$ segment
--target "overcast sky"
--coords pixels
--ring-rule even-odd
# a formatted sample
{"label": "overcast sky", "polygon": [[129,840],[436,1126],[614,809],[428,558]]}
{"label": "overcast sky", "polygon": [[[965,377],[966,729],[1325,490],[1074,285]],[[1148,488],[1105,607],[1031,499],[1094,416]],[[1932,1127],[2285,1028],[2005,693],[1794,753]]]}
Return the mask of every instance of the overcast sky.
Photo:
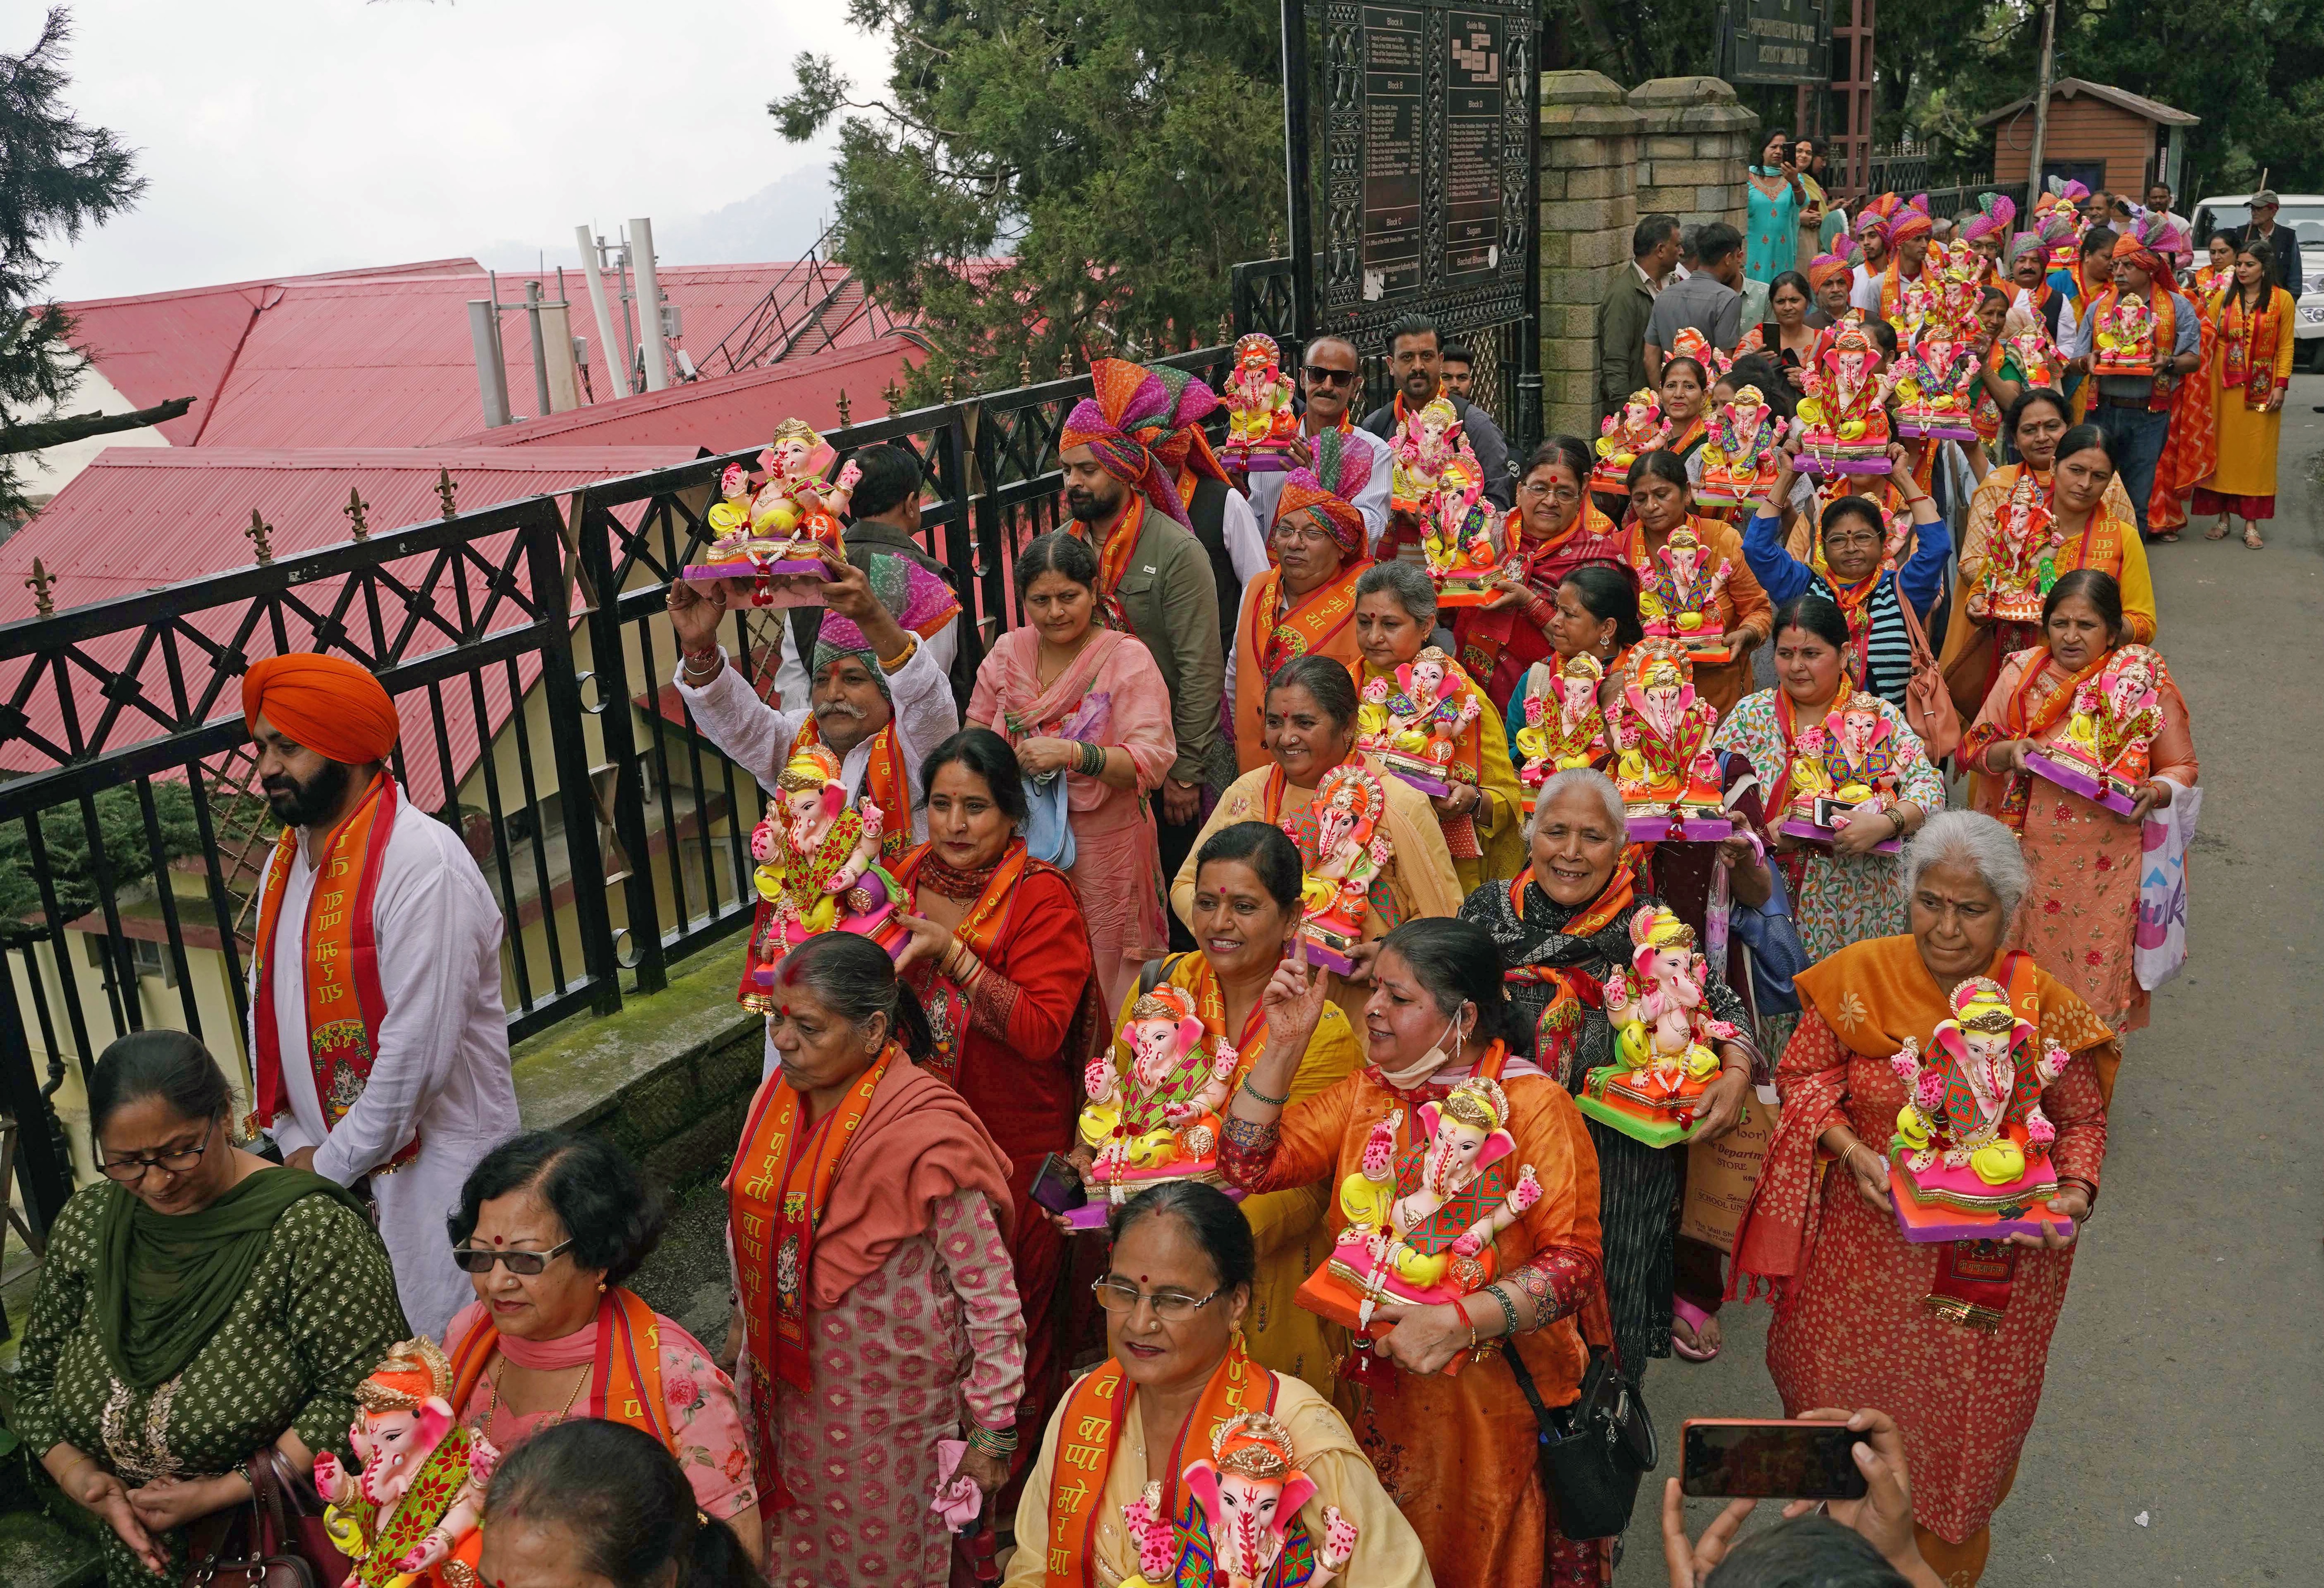
{"label": "overcast sky", "polygon": [[[886,59],[881,42],[848,29],[835,0],[83,0],[75,5],[69,103],[82,121],[110,127],[135,151],[149,189],[135,211],[51,253],[62,264],[51,290],[65,300],[121,295],[254,277],[451,256],[474,256],[493,266],[577,263],[572,227],[586,221],[609,236],[632,214],[653,217],[660,257],[676,264],[798,256],[828,218],[828,147],[785,143],[763,107],[791,87],[790,60],[801,49],[834,54],[861,86],[880,82]],[[14,0],[0,12],[0,50],[20,53],[36,37],[42,5]]]}

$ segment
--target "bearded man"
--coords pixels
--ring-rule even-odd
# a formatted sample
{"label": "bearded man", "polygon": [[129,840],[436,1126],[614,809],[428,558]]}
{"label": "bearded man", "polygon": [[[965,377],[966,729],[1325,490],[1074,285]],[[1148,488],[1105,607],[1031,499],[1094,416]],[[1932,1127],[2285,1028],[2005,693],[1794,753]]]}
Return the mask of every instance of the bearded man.
{"label": "bearded man", "polygon": [[284,830],[262,880],[250,980],[248,1044],[254,1059],[254,1126],[271,1131],[286,1162],[371,1196],[408,1320],[416,1332],[436,1337],[474,1294],[445,1240],[443,1219],[477,1161],[519,1128],[501,985],[502,913],[475,860],[453,828],[415,809],[384,765],[400,734],[395,706],[370,671],[344,658],[296,653],[255,661],[242,682],[245,722],[255,740],[260,788]]}

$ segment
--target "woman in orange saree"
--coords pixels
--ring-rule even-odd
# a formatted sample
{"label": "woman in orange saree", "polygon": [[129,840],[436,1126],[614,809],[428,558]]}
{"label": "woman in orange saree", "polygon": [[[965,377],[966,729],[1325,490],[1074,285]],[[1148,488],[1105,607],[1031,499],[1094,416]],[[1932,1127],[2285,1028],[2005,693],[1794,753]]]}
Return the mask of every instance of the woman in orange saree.
{"label": "woman in orange saree", "polygon": [[2071,991],[2001,944],[2025,896],[2026,872],[2008,831],[1981,814],[1953,811],[1933,816],[1905,853],[1911,934],[1853,943],[1795,977],[1804,1013],[1775,1070],[1782,1114],[1737,1240],[1732,1297],[1766,1289],[1775,1305],[1766,1361],[1788,1416],[1824,1406],[1877,1406],[1892,1416],[1905,1437],[1917,1537],[1924,1558],[1949,1588],[1969,1588],[1984,1570],[1993,1512],[2007,1496],[2037,1405],[2073,1259],[2072,1236],[2012,1236],[2005,1242],[1910,1243],[1903,1238],[1890,1203],[1888,1144],[1908,1093],[1890,1061],[1908,1039],[1926,1047],[1965,979],[1990,976],[2035,1029],[2035,1050],[2063,1048],[2071,1060],[2040,1093],[2040,1107],[2056,1131],[2050,1149],[2060,1187],[2049,1208],[2080,1225],[2096,1202],[2107,1126],[2100,1075],[2118,1055],[2118,1040]]}
{"label": "woman in orange saree", "polygon": [[[1268,1050],[1229,1103],[1221,1160],[1231,1182],[1254,1192],[1360,1174],[1376,1128],[1394,1130],[1398,1187],[1418,1172],[1424,1146],[1417,1112],[1470,1077],[1491,1078],[1506,1102],[1510,1164],[1531,1166],[1541,1196],[1490,1242],[1498,1279],[1456,1302],[1430,1307],[1382,1304],[1372,1317],[1392,1326],[1377,1343],[1372,1371],[1394,1371],[1394,1381],[1369,1390],[1342,1378],[1342,1399],[1363,1450],[1421,1540],[1433,1572],[1445,1583],[1604,1585],[1611,1574],[1605,1542],[1565,1539],[1536,1470],[1537,1424],[1494,1342],[1510,1338],[1547,1407],[1571,1405],[1587,1362],[1581,1315],[1591,1310],[1592,1340],[1607,1340],[1599,1238],[1597,1163],[1581,1113],[1565,1089],[1528,1060],[1512,1057],[1504,1038],[1514,1030],[1493,937],[1469,921],[1431,919],[1406,924],[1382,943],[1363,1021],[1368,1066],[1318,1095],[1283,1106],[1300,1054],[1323,1017],[1323,984],[1301,961],[1280,966],[1267,994]],[[1464,1352],[1472,1359],[1449,1378],[1442,1370]],[[1329,1214],[1335,1231],[1351,1222],[1336,1205]]]}
{"label": "woman in orange saree", "polygon": [[1070,534],[1052,533],[1032,541],[1015,561],[1015,584],[1026,623],[1000,636],[981,666],[966,714],[967,725],[989,727],[1010,742],[1026,775],[1065,778],[1074,854],[1067,872],[1081,901],[1106,1006],[1117,1005],[1145,962],[1168,951],[1152,799],[1177,756],[1169,691],[1146,645],[1135,636],[1098,624],[1097,560],[1086,544]]}
{"label": "woman in orange saree", "polygon": [[2075,729],[2075,697],[2084,681],[2095,679],[2125,642],[2126,624],[2119,591],[2105,575],[2086,568],[2061,576],[2044,606],[2043,643],[2012,656],[1960,746],[1961,764],[1973,771],[1972,804],[2017,831],[2033,882],[2032,901],[2017,923],[2013,946],[2024,947],[2116,1031],[2141,1029],[2148,1021],[2149,995],[2135,975],[2134,937],[2138,920],[2144,817],[2195,785],[2200,773],[2185,703],[2158,654],[2147,653],[2158,712],[2142,786],[2127,816],[2026,771],[2025,753],[2056,743]]}

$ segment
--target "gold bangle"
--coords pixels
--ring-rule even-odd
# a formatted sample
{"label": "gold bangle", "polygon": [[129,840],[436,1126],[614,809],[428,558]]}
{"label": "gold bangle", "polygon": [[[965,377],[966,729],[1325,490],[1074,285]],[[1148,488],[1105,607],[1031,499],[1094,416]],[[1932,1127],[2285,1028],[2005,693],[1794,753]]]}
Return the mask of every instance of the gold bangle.
{"label": "gold bangle", "polygon": [[908,662],[916,652],[919,642],[918,635],[907,634],[907,646],[893,659],[880,658],[880,665],[884,672],[892,675]]}

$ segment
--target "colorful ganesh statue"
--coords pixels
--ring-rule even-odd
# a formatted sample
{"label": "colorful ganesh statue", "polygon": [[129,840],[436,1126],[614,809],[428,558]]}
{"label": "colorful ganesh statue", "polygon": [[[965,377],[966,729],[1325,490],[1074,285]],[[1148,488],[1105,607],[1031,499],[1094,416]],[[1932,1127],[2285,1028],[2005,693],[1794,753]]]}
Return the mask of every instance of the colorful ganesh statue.
{"label": "colorful ganesh statue", "polygon": [[1607,716],[1607,739],[1615,754],[1614,776],[1628,813],[1629,837],[1635,841],[1721,841],[1733,830],[1723,812],[1720,780],[1709,747],[1718,722],[1717,709],[1692,688],[1691,661],[1685,644],[1676,640],[1646,640],[1631,648],[1628,674]]}
{"label": "colorful ganesh statue", "polygon": [[2027,768],[2047,780],[2077,792],[2126,817],[2135,808],[2137,796],[2147,783],[2153,742],[2163,725],[2160,690],[2170,679],[2161,654],[2144,644],[2122,646],[2108,656],[2098,672],[2077,687],[2066,731],[2057,741],[2027,752]]}
{"label": "colorful ganesh statue", "polygon": [[[1491,1282],[1497,1272],[1494,1242],[1539,1200],[1541,1190],[1533,1165],[1510,1166],[1509,1100],[1495,1076],[1480,1073],[1454,1083],[1443,1101],[1422,1103],[1416,1113],[1425,1141],[1399,1149],[1406,1114],[1397,1107],[1373,1128],[1355,1172],[1343,1178],[1336,1195],[1345,1223],[1330,1255],[1296,1293],[1300,1305],[1355,1332],[1355,1349],[1342,1371],[1360,1383],[1384,1371],[1372,1357],[1374,1308],[1384,1302],[1436,1305],[1452,1302]],[[1457,1373],[1463,1357],[1457,1353],[1443,1371]]]}
{"label": "colorful ganesh statue", "polygon": [[1880,350],[1862,324],[1851,318],[1824,334],[1807,379],[1808,392],[1796,410],[1803,429],[1800,469],[1812,475],[1886,473],[1891,430],[1884,405],[1892,389],[1892,375],[1878,368]]}
{"label": "colorful ganesh statue", "polygon": [[772,440],[757,459],[767,478],[756,494],[745,500],[746,479],[741,464],[729,465],[721,475],[721,499],[705,515],[713,537],[704,562],[688,566],[684,576],[689,582],[706,583],[730,578],[749,578],[755,605],[819,604],[812,586],[778,586],[775,581],[821,575],[820,547],[844,556],[844,520],[862,472],[851,459],[829,484],[823,477],[836,456],[833,448],[806,422],[792,417],[777,425]]}
{"label": "colorful ganesh statue", "polygon": [[327,1450],[315,1457],[314,1480],[326,1506],[326,1528],[334,1545],[354,1564],[341,1588],[476,1588],[483,1498],[499,1452],[456,1423],[448,1398],[454,1381],[450,1363],[435,1342],[417,1337],[399,1343],[354,1392],[360,1410],[349,1436],[361,1469],[351,1473]]}
{"label": "colorful ganesh statue", "polygon": [[[1821,724],[1803,729],[1794,739],[1787,781],[1787,808],[1782,815],[1783,832],[1820,844],[1831,844],[1839,829],[1858,811],[1869,813],[1893,810],[1898,802],[1897,751],[1895,727],[1878,710],[1875,696],[1847,690]],[[1880,853],[1899,853],[1901,841],[1891,837],[1875,846]]]}
{"label": "colorful ganesh statue", "polygon": [[1745,384],[1713,413],[1702,453],[1702,478],[1694,495],[1699,505],[1729,506],[1755,499],[1773,488],[1776,475],[1777,448],[1788,428],[1757,385]]}
{"label": "colorful ganesh statue", "polygon": [[1289,449],[1298,432],[1298,420],[1293,405],[1293,383],[1280,366],[1281,349],[1271,335],[1251,331],[1234,343],[1234,365],[1219,394],[1228,412],[1228,437],[1219,455],[1225,466],[1255,472],[1281,471],[1290,467]]}
{"label": "colorful ganesh statue", "polygon": [[1721,1064],[1711,1043],[1737,1037],[1736,1028],[1710,1015],[1704,1001],[1708,972],[1692,929],[1662,906],[1633,915],[1630,929],[1634,948],[1630,971],[1616,970],[1604,984],[1605,1011],[1615,1032],[1615,1063],[1591,1071],[1577,1103],[1584,1113],[1651,1147],[1666,1147],[1685,1138],[1697,1106]]}
{"label": "colorful ganesh statue", "polygon": [[1435,518],[1442,479],[1447,466],[1457,458],[1466,461],[1474,477],[1481,481],[1482,471],[1451,401],[1441,394],[1405,418],[1392,438],[1391,511],[1417,527],[1431,523]]}
{"label": "colorful ganesh statue", "polygon": [[1421,544],[1426,568],[1435,586],[1440,609],[1483,605],[1499,597],[1494,581],[1503,576],[1505,560],[1493,538],[1493,525],[1502,516],[1483,495],[1483,475],[1471,457],[1465,454],[1449,460],[1439,475],[1434,514],[1427,520]]}
{"label": "colorful ganesh statue", "polygon": [[1355,968],[1351,950],[1361,939],[1371,885],[1393,856],[1393,846],[1384,828],[1387,792],[1376,775],[1358,760],[1344,762],[1325,774],[1315,789],[1311,807],[1316,827],[1312,840],[1302,836],[1299,821],[1286,819],[1285,830],[1301,848],[1304,865],[1302,937],[1311,963],[1342,976]]}
{"label": "colorful ganesh statue", "polygon": [[1148,1481],[1137,1499],[1121,1507],[1126,1531],[1139,1549],[1139,1571],[1119,1588],[1324,1588],[1348,1565],[1359,1537],[1359,1528],[1333,1505],[1323,1508],[1323,1538],[1312,1537],[1300,1514],[1318,1488],[1301,1468],[1289,1428],[1264,1412],[1247,1410],[1219,1419],[1210,1436],[1211,1454],[1186,1465],[1179,1482],[1200,1505],[1185,1505],[1176,1522],[1167,1514],[1160,1481]]}
{"label": "colorful ganesh statue", "polygon": [[1516,749],[1525,757],[1518,774],[1521,786],[1529,791],[1536,789],[1555,771],[1593,766],[1607,754],[1606,723],[1599,700],[1603,671],[1596,658],[1579,651],[1554,671],[1542,668],[1542,688],[1534,688],[1529,680],[1524,708],[1526,723],[1515,735]]}
{"label": "colorful ganesh statue", "polygon": [[759,901],[747,947],[742,1002],[756,1010],[769,1007],[774,966],[788,951],[812,936],[837,928],[872,937],[895,955],[908,938],[894,918],[902,890],[880,863],[885,813],[866,799],[856,808],[847,808],[840,759],[822,744],[796,749],[777,780],[777,796],[750,839]]}
{"label": "colorful ganesh statue", "polygon": [[1601,436],[1592,444],[1599,459],[1590,482],[1591,490],[1628,494],[1629,469],[1639,454],[1662,448],[1669,438],[1655,392],[1650,388],[1641,388],[1632,393],[1618,414],[1609,415],[1601,424]]}
{"label": "colorful ganesh statue", "polygon": [[1358,719],[1358,749],[1377,758],[1381,767],[1426,794],[1438,797],[1450,791],[1452,764],[1461,742],[1473,730],[1483,708],[1479,696],[1452,681],[1451,660],[1441,648],[1430,645],[1390,676],[1373,679],[1361,690]]}
{"label": "colorful ganesh statue", "polygon": [[1192,992],[1166,981],[1135,1000],[1118,1045],[1128,1049],[1128,1065],[1119,1068],[1111,1051],[1092,1060],[1084,1075],[1088,1102],[1079,1116],[1079,1138],[1094,1154],[1089,1177],[1105,1188],[1107,1203],[1121,1203],[1156,1183],[1185,1178],[1217,1184],[1221,1177],[1217,1157],[1222,1113],[1240,1067],[1235,1048],[1208,1033]]}
{"label": "colorful ganesh statue", "polygon": [[[2039,1106],[2040,1093],[2065,1069],[2070,1056],[2058,1046],[2035,1055],[2035,1024],[2016,1008],[2009,989],[1987,977],[1970,977],[1950,995],[1951,1017],[1938,1023],[1925,1055],[1911,1037],[1889,1062],[1908,1093],[1890,1144],[1892,1202],[1904,1239],[1921,1243],[2041,1233],[2046,1224],[2070,1234],[2074,1225],[2045,1206],[2058,1188],[2049,1150],[2056,1131]],[[2031,982],[2030,963],[2021,955],[2013,961],[2016,974]]]}
{"label": "colorful ganesh statue", "polygon": [[1677,639],[1683,643],[1692,662],[1717,667],[1733,660],[1731,650],[1724,643],[1716,610],[1717,596],[1732,577],[1733,568],[1723,558],[1715,560],[1691,527],[1681,523],[1654,557],[1655,571],[1639,596],[1639,614],[1645,635],[1650,639]]}

